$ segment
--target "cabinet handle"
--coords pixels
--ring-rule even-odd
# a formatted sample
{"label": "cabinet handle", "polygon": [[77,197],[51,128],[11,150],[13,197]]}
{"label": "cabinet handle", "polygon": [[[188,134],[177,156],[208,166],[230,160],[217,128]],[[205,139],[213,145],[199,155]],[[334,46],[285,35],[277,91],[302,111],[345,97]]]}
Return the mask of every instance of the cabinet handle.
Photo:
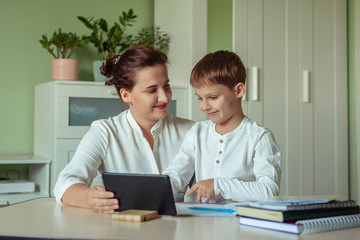
{"label": "cabinet handle", "polygon": [[310,72],[307,70],[303,70],[303,99],[303,103],[310,103]]}
{"label": "cabinet handle", "polygon": [[257,101],[259,100],[258,93],[259,92],[258,89],[259,80],[258,71],[259,73],[258,67],[252,67],[251,70],[251,75],[252,91],[252,99],[253,101]]}

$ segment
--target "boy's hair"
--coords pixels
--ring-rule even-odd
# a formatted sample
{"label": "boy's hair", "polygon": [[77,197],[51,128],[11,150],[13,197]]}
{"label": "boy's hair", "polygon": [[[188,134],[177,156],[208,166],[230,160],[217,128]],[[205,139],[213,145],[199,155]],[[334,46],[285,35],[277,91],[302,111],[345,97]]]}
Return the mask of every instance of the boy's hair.
{"label": "boy's hair", "polygon": [[233,52],[222,50],[210,53],[205,56],[196,64],[191,73],[190,80],[190,84],[194,87],[201,87],[205,85],[222,84],[232,89],[236,84],[241,83],[245,84],[246,76],[246,71],[244,65],[241,60],[239,56]]}

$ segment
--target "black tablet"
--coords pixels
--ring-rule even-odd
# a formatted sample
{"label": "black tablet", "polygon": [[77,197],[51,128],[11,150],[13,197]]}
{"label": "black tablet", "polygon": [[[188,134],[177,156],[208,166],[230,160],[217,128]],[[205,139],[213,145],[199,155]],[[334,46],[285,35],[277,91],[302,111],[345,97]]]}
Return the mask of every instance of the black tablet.
{"label": "black tablet", "polygon": [[106,172],[102,174],[105,189],[114,193],[116,198],[119,200],[120,208],[115,211],[122,211],[130,209],[151,210],[157,210],[160,215],[176,215],[176,208],[169,178],[167,175],[147,174],[135,174],[113,173]]}

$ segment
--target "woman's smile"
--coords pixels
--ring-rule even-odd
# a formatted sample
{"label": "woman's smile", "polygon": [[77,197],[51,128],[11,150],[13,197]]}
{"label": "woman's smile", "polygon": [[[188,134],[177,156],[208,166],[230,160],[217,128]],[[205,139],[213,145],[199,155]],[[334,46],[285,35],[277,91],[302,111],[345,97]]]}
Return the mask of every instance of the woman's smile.
{"label": "woman's smile", "polygon": [[157,108],[157,109],[162,110],[166,109],[167,105],[165,104],[160,104],[162,105],[158,105],[154,107]]}

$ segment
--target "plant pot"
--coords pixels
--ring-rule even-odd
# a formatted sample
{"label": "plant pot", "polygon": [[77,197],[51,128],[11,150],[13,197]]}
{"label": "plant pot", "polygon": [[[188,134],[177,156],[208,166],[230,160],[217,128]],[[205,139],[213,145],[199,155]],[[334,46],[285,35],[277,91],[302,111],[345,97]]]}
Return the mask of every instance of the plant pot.
{"label": "plant pot", "polygon": [[94,81],[99,82],[104,82],[106,81],[106,77],[101,74],[100,69],[100,68],[105,61],[103,60],[97,60],[93,62],[93,71]]}
{"label": "plant pot", "polygon": [[77,80],[78,74],[78,60],[74,59],[66,59],[61,58],[57,59],[53,59],[51,63],[52,77],[53,80]]}

